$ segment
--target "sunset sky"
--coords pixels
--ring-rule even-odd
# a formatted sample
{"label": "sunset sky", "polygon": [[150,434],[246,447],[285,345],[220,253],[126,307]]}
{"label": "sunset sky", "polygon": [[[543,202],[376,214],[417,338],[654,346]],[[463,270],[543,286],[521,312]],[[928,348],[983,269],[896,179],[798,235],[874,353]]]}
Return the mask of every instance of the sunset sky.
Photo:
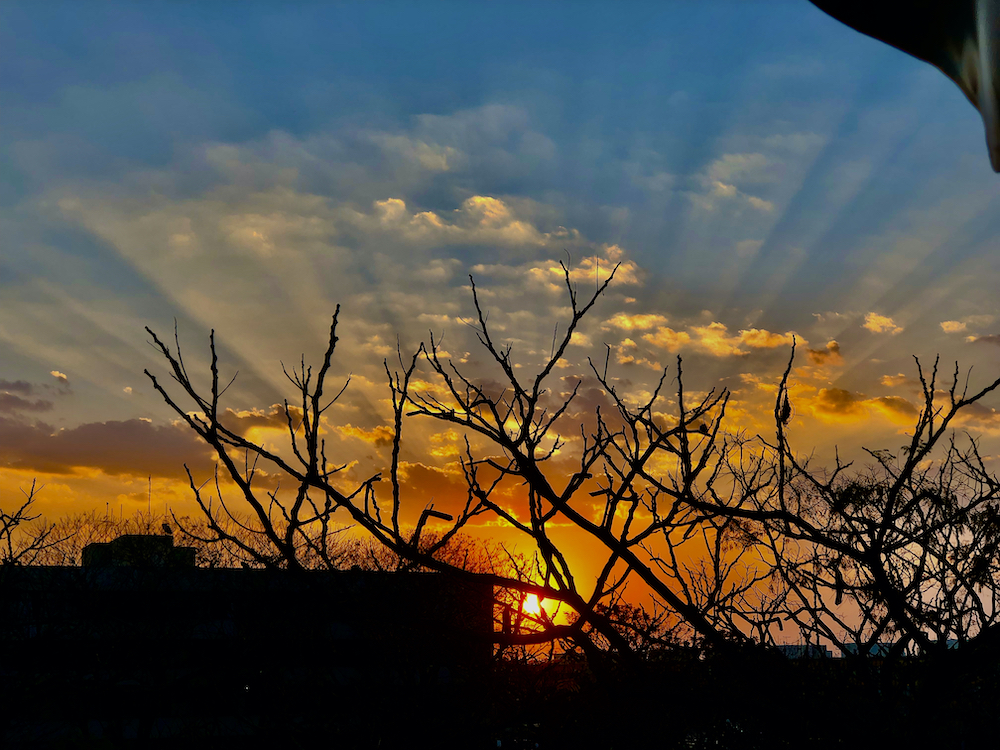
{"label": "sunset sky", "polygon": [[[933,68],[839,24],[806,2],[184,3],[7,2],[0,5],[0,505],[9,506],[34,477],[45,486],[38,507],[51,516],[96,508],[145,509],[150,475],[154,508],[191,509],[182,463],[203,480],[212,475],[211,457],[154,393],[142,369],[167,374],[143,326],[172,339],[175,318],[190,370],[206,376],[207,333],[214,327],[224,376],[240,371],[225,403],[256,440],[284,445],[278,404],[292,393],[280,366],[321,357],[334,307],[343,306],[335,375],[352,383],[328,421],[330,452],[360,478],[387,466],[385,357],[410,352],[431,333],[471,377],[497,379],[466,322],[474,313],[468,277],[473,274],[495,330],[527,374],[549,354],[555,324],[565,331],[568,305],[557,262],[569,262],[583,296],[619,262],[618,278],[585,321],[551,387],[567,391],[611,345],[611,370],[624,389],[641,397],[682,354],[688,389],[730,388],[730,428],[768,433],[773,391],[797,336],[791,435],[801,450],[857,456],[860,446],[898,449],[918,407],[913,356],[972,368],[975,389],[1000,376],[1000,178],[990,170],[980,117],[955,85]],[[414,418],[404,441],[404,477],[412,508],[465,497],[455,460],[461,436]],[[993,400],[963,421],[991,458],[1000,453],[1000,419]],[[584,381],[579,417],[603,399],[590,377]]]}

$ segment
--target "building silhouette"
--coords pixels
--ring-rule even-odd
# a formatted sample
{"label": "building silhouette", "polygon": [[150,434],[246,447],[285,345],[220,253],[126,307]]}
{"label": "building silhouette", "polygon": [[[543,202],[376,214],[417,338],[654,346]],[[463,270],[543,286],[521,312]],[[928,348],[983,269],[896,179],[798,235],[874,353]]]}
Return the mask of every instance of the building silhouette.
{"label": "building silhouette", "polygon": [[[293,573],[279,570],[196,568],[193,548],[175,547],[169,535],[129,536],[85,548],[82,567],[0,567],[0,747],[105,746],[107,742],[141,747],[214,747],[229,740],[268,746],[298,737],[304,742],[337,733],[349,744],[359,745],[374,731],[381,746],[393,746],[393,730],[430,701],[472,699],[472,687],[492,659],[492,586],[433,573],[395,573],[352,570]],[[404,721],[387,723],[385,713],[401,713]]]}

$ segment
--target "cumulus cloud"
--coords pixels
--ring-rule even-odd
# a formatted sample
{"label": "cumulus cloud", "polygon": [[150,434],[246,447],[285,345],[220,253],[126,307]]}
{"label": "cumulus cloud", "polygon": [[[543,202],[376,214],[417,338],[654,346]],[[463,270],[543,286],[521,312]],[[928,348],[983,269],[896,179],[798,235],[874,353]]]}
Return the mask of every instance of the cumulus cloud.
{"label": "cumulus cloud", "polygon": [[890,317],[873,312],[868,312],[865,317],[865,321],[862,327],[874,333],[888,333],[893,336],[905,330],[900,326]]}
{"label": "cumulus cloud", "polygon": [[749,207],[764,214],[773,212],[775,207],[773,202],[746,191],[743,186],[763,185],[775,182],[778,165],[762,153],[726,153],[715,159],[704,168],[692,181],[701,188],[689,194],[694,205],[702,210],[712,212],[724,205]]}
{"label": "cumulus cloud", "polygon": [[444,172],[455,166],[462,156],[459,150],[451,146],[443,146],[403,135],[383,133],[372,133],[367,136],[386,151],[400,156],[404,159],[414,163],[427,170],[437,172]]}
{"label": "cumulus cloud", "polygon": [[660,326],[665,326],[667,320],[664,316],[657,314],[631,314],[620,312],[605,321],[605,327],[612,327],[627,331],[644,330]]}
{"label": "cumulus cloud", "polygon": [[685,332],[679,332],[665,326],[661,326],[653,333],[643,335],[643,340],[659,348],[672,352],[676,352],[683,346],[691,341],[691,336]]}
{"label": "cumulus cloud", "polygon": [[784,346],[791,346],[794,342],[796,338],[793,332],[779,333],[771,332],[766,330],[753,328],[753,329],[739,331],[739,338],[741,343],[753,348],[774,348]]}
{"label": "cumulus cloud", "polygon": [[1000,346],[1000,334],[989,334],[991,335],[973,336],[968,336],[965,340],[969,343],[978,344],[988,344]]}
{"label": "cumulus cloud", "polygon": [[64,384],[68,384],[69,380],[68,375],[56,370],[49,372],[55,379]]}
{"label": "cumulus cloud", "polygon": [[911,402],[903,398],[895,396],[885,396],[872,399],[866,402],[872,408],[882,412],[890,419],[896,422],[909,424],[915,420],[919,413],[919,409]]}
{"label": "cumulus cloud", "polygon": [[443,468],[417,461],[411,462],[401,461],[399,475],[400,483],[405,497],[407,497],[411,507],[421,507],[433,502],[436,508],[445,512],[457,510],[464,504],[468,490],[462,473],[459,467],[453,464]]}
{"label": "cumulus cloud", "polygon": [[819,390],[812,402],[813,409],[820,416],[839,418],[851,418],[863,416],[867,413],[863,404],[865,399],[863,395],[838,388],[825,388]]}
{"label": "cumulus cloud", "polygon": [[723,155],[711,163],[706,170],[707,177],[711,182],[729,183],[739,180],[761,181],[764,177],[764,172],[769,163],[767,158],[761,153],[731,153]]}
{"label": "cumulus cloud", "polygon": [[731,335],[726,325],[716,321],[704,326],[689,326],[687,331],[677,331],[665,326],[659,326],[655,332],[646,334],[642,338],[650,344],[669,351],[675,351],[687,345],[693,348],[717,357],[746,356],[750,353],[747,349],[769,349],[784,346],[791,346],[796,337],[794,332],[778,333],[756,328],[739,330],[736,335]]}
{"label": "cumulus cloud", "polygon": [[996,316],[988,315],[971,315],[958,320],[941,321],[940,326],[945,333],[958,333],[966,331],[970,327],[978,327],[988,325],[993,322]]}
{"label": "cumulus cloud", "polygon": [[237,410],[227,408],[221,416],[220,420],[226,428],[238,434],[245,435],[250,429],[261,428],[288,430],[289,416],[293,425],[297,425],[301,420],[302,413],[301,408],[289,405],[287,413],[284,404],[274,404],[267,409],[255,408],[257,409]]}
{"label": "cumulus cloud", "polygon": [[736,356],[746,356],[748,352],[739,348],[739,344],[742,343],[741,338],[729,336],[727,327],[723,324],[718,322],[714,322],[706,326],[692,326],[691,330],[698,347],[710,354],[717,357]]}
{"label": "cumulus cloud", "polygon": [[765,212],[772,212],[775,207],[774,203],[770,201],[751,195],[747,195],[746,198],[750,205],[756,209]]}
{"label": "cumulus cloud", "polygon": [[811,363],[818,366],[830,364],[831,365],[839,365],[843,362],[840,345],[836,340],[829,340],[823,349],[807,349],[808,358]]}
{"label": "cumulus cloud", "polygon": [[894,375],[885,375],[880,378],[880,384],[887,387],[914,386],[919,386],[919,381],[915,378],[908,376],[903,373],[899,373]]}
{"label": "cumulus cloud", "polygon": [[968,429],[987,431],[995,434],[1000,431],[1000,413],[995,409],[979,402],[966,406],[957,416],[955,425]]}
{"label": "cumulus cloud", "polygon": [[852,422],[863,420],[871,416],[880,416],[894,423],[901,425],[911,424],[919,413],[919,409],[909,401],[897,396],[887,396],[870,398],[861,393],[854,392],[839,388],[825,388],[819,390],[809,403],[812,412],[818,417],[827,421]]}
{"label": "cumulus cloud", "polygon": [[377,447],[383,447],[391,444],[394,434],[391,427],[384,425],[379,425],[371,429],[365,429],[348,423],[337,428],[337,431],[344,435],[356,438],[373,445]]}

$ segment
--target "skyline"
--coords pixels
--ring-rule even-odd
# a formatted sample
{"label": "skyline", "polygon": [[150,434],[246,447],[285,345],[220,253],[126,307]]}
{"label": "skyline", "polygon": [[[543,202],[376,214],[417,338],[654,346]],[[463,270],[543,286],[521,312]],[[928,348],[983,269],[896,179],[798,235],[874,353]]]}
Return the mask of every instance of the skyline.
{"label": "skyline", "polygon": [[[731,427],[767,433],[774,392],[795,336],[800,346],[792,381],[794,441],[802,451],[897,447],[916,416],[913,356],[972,371],[973,392],[996,378],[998,360],[996,179],[984,157],[981,119],[952,83],[934,69],[836,23],[806,2],[786,2],[629,4],[513,4],[499,8],[444,4],[243,5],[238,18],[228,5],[6,4],[0,11],[0,234],[4,250],[0,259],[0,497],[5,503],[33,478],[46,485],[38,507],[51,516],[118,505],[145,508],[148,480],[159,503],[193,509],[181,463],[207,480],[212,462],[187,428],[177,426],[141,371],[166,372],[143,327],[169,338],[175,321],[191,372],[204,376],[208,331],[214,327],[224,375],[239,371],[227,404],[258,439],[279,442],[284,418],[275,405],[290,394],[280,363],[318,362],[334,308],[341,303],[342,338],[334,372],[352,383],[328,427],[330,438],[359,475],[386,463],[384,358],[409,353],[432,331],[472,377],[492,379],[466,323],[474,314],[468,276],[526,369],[548,354],[555,320],[568,321],[558,262],[571,263],[582,294],[619,262],[618,280],[586,319],[563,371],[568,379],[586,372],[586,356],[602,361],[608,343],[615,376],[640,395],[682,354],[689,390],[732,389]],[[446,505],[464,490],[454,463],[460,436],[415,421],[404,440],[408,492]],[[984,453],[996,459],[1000,421],[992,400],[959,425],[982,437]],[[590,379],[580,414],[602,399]]]}

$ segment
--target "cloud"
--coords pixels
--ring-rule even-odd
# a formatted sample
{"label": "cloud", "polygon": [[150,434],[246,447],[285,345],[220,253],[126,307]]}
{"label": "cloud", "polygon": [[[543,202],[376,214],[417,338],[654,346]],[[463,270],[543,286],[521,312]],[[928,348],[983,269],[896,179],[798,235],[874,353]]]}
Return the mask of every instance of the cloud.
{"label": "cloud", "polygon": [[772,201],[750,194],[740,187],[746,185],[764,185],[776,182],[779,166],[762,153],[727,153],[715,159],[700,173],[690,179],[697,188],[688,194],[695,207],[711,213],[724,204],[748,206],[764,214],[774,212],[775,205]]}
{"label": "cloud", "polygon": [[454,167],[462,158],[461,152],[456,148],[429,143],[403,135],[392,135],[384,133],[373,133],[369,137],[383,149],[388,152],[401,156],[404,160],[414,163],[427,170],[434,172],[445,172]]}
{"label": "cloud", "polygon": [[818,366],[830,364],[831,365],[839,365],[843,362],[840,345],[836,340],[832,340],[826,343],[825,349],[807,349],[807,354],[811,363]]}
{"label": "cloud", "polygon": [[714,322],[706,326],[693,326],[691,329],[698,347],[717,357],[736,356],[745,356],[749,353],[739,348],[738,344],[742,343],[741,337],[729,337],[727,326],[718,322]]}
{"label": "cloud", "polygon": [[921,385],[917,379],[899,372],[897,375],[885,375],[880,378],[880,384],[887,387],[899,387],[904,385],[912,387]]}
{"label": "cloud", "polygon": [[993,322],[996,316],[988,315],[971,315],[958,320],[941,321],[940,326],[945,333],[957,333],[966,331],[969,326],[978,327],[988,325]]}
{"label": "cloud", "polygon": [[913,423],[919,413],[919,409],[909,401],[903,398],[895,396],[886,396],[869,400],[865,403],[874,409],[882,412],[886,417],[895,422],[909,424]]}
{"label": "cloud", "polygon": [[447,468],[441,468],[418,462],[409,462],[401,461],[399,475],[403,496],[407,501],[407,506],[412,509],[422,507],[433,502],[435,507],[446,512],[456,510],[464,505],[468,490],[464,477],[458,466],[454,464]]}
{"label": "cloud", "polygon": [[658,314],[631,314],[620,312],[605,321],[605,325],[627,331],[641,330],[645,330],[659,326],[663,326],[667,323],[667,319],[663,316]]}
{"label": "cloud", "polygon": [[230,408],[226,409],[220,420],[226,428],[238,434],[245,436],[250,429],[261,428],[288,430],[288,416],[291,415],[293,425],[297,425],[301,420],[302,411],[300,407],[289,406],[287,413],[283,404],[274,404],[267,409],[234,410]]}
{"label": "cloud", "polygon": [[39,399],[40,400],[31,401],[10,393],[0,392],[0,412],[5,413],[12,413],[20,411],[40,412],[49,411],[54,407],[51,401]]}
{"label": "cloud", "polygon": [[956,417],[956,426],[970,429],[988,431],[996,434],[1000,429],[1000,412],[980,402],[967,405]]}
{"label": "cloud", "polygon": [[852,316],[834,311],[828,311],[821,313],[812,313],[812,316],[817,319],[817,322],[821,324],[830,323],[842,324],[847,319]]}
{"label": "cloud", "polygon": [[874,415],[881,416],[896,424],[911,425],[919,413],[919,409],[906,399],[896,396],[888,396],[869,398],[863,394],[838,388],[821,389],[810,401],[809,405],[814,415],[824,420],[850,423],[860,421]]}
{"label": "cloud", "polygon": [[370,429],[365,429],[348,423],[337,427],[337,431],[347,436],[357,438],[361,440],[372,444],[377,447],[385,447],[392,443],[394,432],[391,427],[384,425],[380,425]]}
{"label": "cloud", "polygon": [[642,339],[659,348],[672,352],[676,352],[683,346],[691,341],[691,336],[685,332],[679,332],[665,326],[657,327],[657,332],[643,335]]}
{"label": "cloud", "polygon": [[966,337],[966,342],[974,344],[988,344],[1000,346],[1000,334],[990,334],[992,335],[972,336]]}
{"label": "cloud", "polygon": [[132,387],[130,386],[126,386],[121,390],[127,395],[132,395],[133,391]]}
{"label": "cloud", "polygon": [[895,335],[903,331],[903,327],[897,325],[891,317],[881,315],[874,312],[868,312],[865,317],[865,321],[862,327],[874,333],[887,333]]}
{"label": "cloud", "polygon": [[58,474],[73,474],[82,468],[99,470],[109,475],[124,476],[141,476],[152,475],[177,478],[185,477],[183,464],[187,463],[194,472],[204,474],[213,470],[214,464],[210,457],[211,450],[185,425],[155,426],[141,419],[86,423],[74,428],[55,431],[44,423],[28,424],[18,420],[0,417],[0,445],[5,446],[0,456],[0,464],[21,470]]}
{"label": "cloud", "polygon": [[747,195],[746,198],[752,207],[761,211],[770,212],[774,210],[775,206],[773,202],[756,197],[752,195]]}
{"label": "cloud", "polygon": [[59,381],[64,384],[68,384],[69,380],[67,375],[57,370],[53,370],[50,374]]}
{"label": "cloud", "polygon": [[20,380],[14,381],[9,381],[0,379],[0,391],[11,393],[20,393],[24,395],[31,395],[33,391],[32,385],[28,382]]}
{"label": "cloud", "polygon": [[796,338],[795,334],[791,332],[787,332],[783,334],[776,333],[761,329],[754,328],[739,331],[739,338],[742,343],[752,348],[774,348],[784,346],[791,346]]}
{"label": "cloud", "polygon": [[760,153],[738,153],[723,155],[711,163],[706,170],[707,179],[715,183],[730,183],[740,179],[752,181],[760,181],[764,178],[763,174],[769,163],[767,157]]}
{"label": "cloud", "polygon": [[778,333],[756,328],[740,330],[736,335],[730,335],[727,326],[719,322],[714,322],[703,326],[689,326],[687,331],[677,331],[665,326],[659,326],[656,332],[644,335],[642,339],[655,346],[673,352],[687,345],[716,357],[747,356],[750,352],[740,347],[747,347],[751,349],[767,349],[785,346],[791,346],[796,336],[795,332]]}
{"label": "cloud", "polygon": [[842,419],[866,416],[867,411],[864,407],[864,395],[837,388],[824,388],[819,391],[812,401],[813,410],[820,416]]}

